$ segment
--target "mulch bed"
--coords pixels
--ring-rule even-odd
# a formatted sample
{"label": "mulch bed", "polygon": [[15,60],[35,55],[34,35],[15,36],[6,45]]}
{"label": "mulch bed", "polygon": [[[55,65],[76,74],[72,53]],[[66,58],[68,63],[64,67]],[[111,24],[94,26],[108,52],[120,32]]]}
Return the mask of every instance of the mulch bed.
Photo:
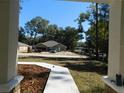
{"label": "mulch bed", "polygon": [[21,85],[21,93],[43,93],[45,86],[49,76],[50,71],[51,70],[40,66],[34,65],[25,65],[19,64],[18,67],[18,73],[19,75],[23,75],[24,77],[23,82],[22,80],[20,87]]}

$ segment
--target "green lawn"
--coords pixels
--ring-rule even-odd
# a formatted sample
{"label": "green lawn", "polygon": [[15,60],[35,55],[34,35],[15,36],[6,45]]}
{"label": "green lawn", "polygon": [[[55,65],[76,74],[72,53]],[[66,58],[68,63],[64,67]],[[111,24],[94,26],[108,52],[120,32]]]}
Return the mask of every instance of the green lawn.
{"label": "green lawn", "polygon": [[19,61],[35,62],[44,62],[57,65],[62,66],[69,68],[70,71],[80,91],[80,93],[105,93],[105,86],[101,79],[101,77],[107,74],[107,65],[105,63],[93,61],[94,60],[74,60],[71,62],[70,60],[64,59],[58,60],[60,59],[51,59],[35,58],[20,58]]}

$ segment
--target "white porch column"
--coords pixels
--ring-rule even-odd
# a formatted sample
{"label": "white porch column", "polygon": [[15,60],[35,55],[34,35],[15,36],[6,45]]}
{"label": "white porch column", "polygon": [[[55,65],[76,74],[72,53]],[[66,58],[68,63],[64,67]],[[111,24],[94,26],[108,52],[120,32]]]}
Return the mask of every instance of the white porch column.
{"label": "white porch column", "polygon": [[110,26],[109,41],[109,60],[108,75],[110,79],[115,79],[116,75],[116,73],[118,74],[122,74],[124,78],[124,0],[112,0],[111,4],[110,19],[110,24],[109,28]]}
{"label": "white porch column", "polygon": [[[13,84],[17,84],[18,80],[15,76],[17,75],[16,68],[17,70],[16,65],[17,48],[17,44],[18,40],[17,38],[18,30],[18,23],[19,17],[18,19],[19,12],[19,8],[18,10],[19,5],[19,1],[17,0],[0,0],[0,93],[5,93],[3,92],[7,93],[12,90],[11,89],[15,87],[15,85]],[[15,81],[14,83],[14,81],[14,79]],[[17,80],[16,80],[15,79],[17,79]]]}

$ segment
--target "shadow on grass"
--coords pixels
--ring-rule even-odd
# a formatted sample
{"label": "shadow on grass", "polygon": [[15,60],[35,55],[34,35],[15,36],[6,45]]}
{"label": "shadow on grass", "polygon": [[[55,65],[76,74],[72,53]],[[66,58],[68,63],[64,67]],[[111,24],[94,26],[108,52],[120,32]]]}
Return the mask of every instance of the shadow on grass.
{"label": "shadow on grass", "polygon": [[66,67],[72,70],[80,71],[85,72],[95,72],[101,75],[106,75],[107,73],[107,65],[103,63],[97,62],[86,62],[81,64],[67,63],[69,62],[66,63],[65,61],[64,65],[65,63],[64,67]]}
{"label": "shadow on grass", "polygon": [[[83,61],[81,62],[77,62],[78,60],[75,60],[73,59],[74,62],[67,62],[69,60],[65,59],[57,59],[45,58],[41,58],[37,57],[39,58],[35,57],[24,57],[20,59],[24,60],[27,59],[28,59],[32,60],[31,59],[35,60],[35,59],[39,61],[39,60],[48,61],[53,61],[53,62],[57,61],[57,65],[60,64],[60,65],[68,68],[72,70],[86,72],[95,72],[101,75],[106,75],[107,73],[107,64],[105,63],[100,62],[96,62],[92,60],[87,59],[86,61],[86,59],[84,60],[81,59],[80,61]],[[61,62],[61,61],[65,61],[65,62]]]}
{"label": "shadow on grass", "polygon": [[18,57],[22,59],[27,59],[31,58],[40,59],[40,58],[46,60],[51,60],[62,61],[73,60],[78,61],[76,60],[80,61],[84,59],[80,58],[76,59],[78,58],[58,58],[52,57],[54,58],[50,57],[52,58],[48,57],[36,56],[29,56],[27,57]]}

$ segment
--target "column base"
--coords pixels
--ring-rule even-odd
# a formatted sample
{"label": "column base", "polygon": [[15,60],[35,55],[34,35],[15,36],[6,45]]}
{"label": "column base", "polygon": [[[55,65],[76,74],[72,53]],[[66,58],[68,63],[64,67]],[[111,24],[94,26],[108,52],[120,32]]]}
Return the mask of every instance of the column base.
{"label": "column base", "polygon": [[0,93],[20,93],[20,83],[23,79],[23,76],[17,75],[19,76],[17,76],[8,82],[9,83],[4,84],[0,84]]}
{"label": "column base", "polygon": [[114,80],[109,79],[109,77],[108,76],[104,76],[102,79],[106,85],[106,88],[107,92],[105,93],[124,93],[124,86],[120,87],[115,84],[116,83],[112,81]]}

